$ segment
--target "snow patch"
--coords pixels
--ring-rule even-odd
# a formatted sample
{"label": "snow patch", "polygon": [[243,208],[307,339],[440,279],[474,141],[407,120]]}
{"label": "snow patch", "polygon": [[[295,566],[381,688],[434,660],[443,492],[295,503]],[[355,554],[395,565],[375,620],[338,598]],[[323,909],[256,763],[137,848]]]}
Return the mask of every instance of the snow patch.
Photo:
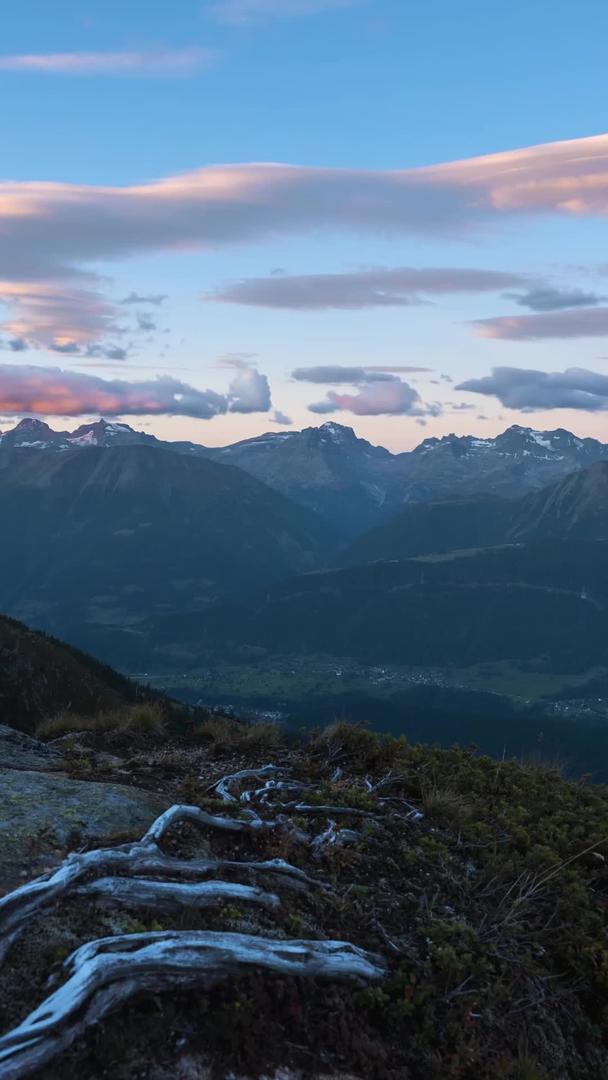
{"label": "snow patch", "polygon": [[320,426],[319,430],[321,434],[326,435],[335,443],[342,443],[346,441],[352,433],[351,429],[346,428],[343,426],[332,422],[328,422]]}
{"label": "snow patch", "polygon": [[93,431],[89,431],[82,435],[71,439],[70,440],[71,443],[76,446],[97,445],[97,440]]}
{"label": "snow patch", "polygon": [[530,436],[535,443],[545,449],[553,450],[553,446],[551,441],[544,436],[544,433],[538,432],[539,431],[530,430],[529,433]]}

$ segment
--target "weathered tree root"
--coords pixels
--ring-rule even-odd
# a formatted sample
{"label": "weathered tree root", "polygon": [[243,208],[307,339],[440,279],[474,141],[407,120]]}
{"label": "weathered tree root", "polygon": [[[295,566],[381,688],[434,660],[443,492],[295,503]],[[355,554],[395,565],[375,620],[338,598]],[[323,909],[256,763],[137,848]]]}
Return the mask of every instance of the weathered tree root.
{"label": "weathered tree root", "polygon": [[268,779],[264,786],[253,791],[249,790],[244,791],[240,796],[240,802],[249,802],[254,798],[263,804],[268,803],[273,795],[277,793],[284,792],[300,793],[306,790],[311,790],[314,786],[297,781],[284,781]]}
{"label": "weathered tree root", "polygon": [[103,877],[77,888],[76,894],[91,896],[98,902],[122,905],[135,905],[167,913],[175,911],[213,906],[228,901],[252,903],[274,911],[281,905],[278,895],[265,892],[260,888],[220,881],[208,881],[200,883],[182,883],[123,877]]}
{"label": "weathered tree root", "polygon": [[28,920],[36,913],[91,877],[152,878],[194,879],[227,869],[280,875],[284,880],[302,886],[321,885],[298,868],[280,859],[256,862],[204,859],[182,860],[165,855],[157,845],[173,825],[187,821],[201,827],[246,833],[257,832],[260,827],[277,828],[279,822],[244,821],[211,815],[196,807],[176,804],[158,818],[140,841],[111,848],[72,854],[55,870],[23,885],[0,900],[0,963]]}
{"label": "weathered tree root", "polygon": [[385,970],[379,958],[348,943],[336,941],[279,940],[231,933],[166,931],[158,933],[119,936],[90,942],[74,952],[63,965],[67,980],[17,1027],[0,1039],[0,1080],[19,1080],[54,1059],[91,1026],[140,991],[155,993],[171,989],[197,986],[207,990],[224,979],[261,968],[273,974],[358,982],[374,981],[383,977]]}
{"label": "weathered tree root", "polygon": [[[323,886],[295,866],[278,859],[258,863],[204,859],[183,860],[164,855],[158,844],[175,824],[189,823],[203,829],[245,834],[257,834],[282,829],[289,831],[292,840],[305,844],[317,856],[329,846],[352,842],[357,836],[349,829],[338,830],[333,820],[321,835],[313,837],[291,822],[291,815],[351,816],[369,820],[379,816],[369,811],[341,806],[318,805],[299,801],[274,804],[275,817],[264,819],[253,808],[241,809],[242,818],[214,815],[196,806],[174,805],[156,819],[140,841],[111,848],[70,855],[57,869],[22,886],[0,900],[0,963],[29,918],[74,888],[81,888],[100,897],[126,903],[145,892],[152,907],[162,908],[161,896],[166,904],[193,903],[196,896],[200,905],[212,896],[211,883],[197,890],[178,884],[225,870],[235,870],[277,874],[292,887]],[[216,781],[211,787],[226,803],[235,804],[253,801],[271,805],[271,795],[289,792],[300,794],[311,786],[279,777],[285,775],[285,770],[270,763],[259,768],[242,770]],[[247,781],[265,780],[263,787],[243,790],[238,797],[231,788]],[[375,786],[367,781],[368,790],[377,791],[395,781],[389,774]],[[405,803],[408,818],[423,816],[411,804]],[[164,879],[173,879],[173,889],[153,884]],[[152,879],[146,884],[133,880],[128,884],[126,879]],[[159,899],[152,904],[154,888]],[[381,797],[381,805],[389,800]],[[110,880],[121,884],[109,885]]]}
{"label": "weathered tree root", "polygon": [[322,805],[299,803],[285,804],[285,809],[301,815],[316,815],[320,814],[324,815],[353,816],[368,819],[372,819],[380,816],[372,812],[352,807],[342,806]]}
{"label": "weathered tree root", "polygon": [[151,841],[158,843],[174,824],[188,822],[198,826],[222,831],[248,833],[259,831],[270,831],[280,827],[284,822],[276,819],[272,820],[264,820],[255,815],[244,820],[220,816],[211,814],[195,806],[177,804],[171,807],[154,822],[140,843]]}
{"label": "weathered tree root", "polygon": [[268,764],[256,769],[247,769],[222,777],[209,786],[208,791],[214,791],[219,798],[228,803],[239,803],[239,798],[230,790],[234,784],[240,785],[242,781],[252,779],[264,779],[281,774],[284,770],[279,767],[272,764]]}
{"label": "weathered tree root", "polygon": [[[183,859],[164,854],[159,845],[166,833],[176,824],[189,823],[202,829],[252,835],[282,829],[317,856],[331,846],[357,841],[359,834],[332,821],[316,838],[296,826],[291,815],[347,815],[372,820],[379,815],[354,808],[322,806],[300,801],[310,785],[283,778],[286,771],[268,764],[259,769],[247,769],[219,780],[211,787],[225,803],[244,805],[238,818],[215,815],[195,806],[175,805],[157,818],[139,842],[70,855],[57,869],[21,887],[0,900],[0,961],[30,918],[68,893],[93,898],[94,902],[130,905],[169,913],[229,901],[253,903],[274,911],[280,904],[279,896],[256,885],[206,879],[225,871],[270,876],[277,885],[294,888],[329,887],[285,860],[245,861],[207,858]],[[89,1027],[138,992],[195,986],[207,989],[219,981],[257,967],[273,973],[364,982],[381,978],[385,973],[380,959],[346,942],[288,941],[230,933],[166,931],[152,934],[126,935],[93,941],[79,948],[64,964],[65,982],[15,1029],[0,1039],[0,1080],[19,1080],[52,1060]],[[261,817],[251,803],[275,813],[271,819]],[[295,801],[282,803],[274,798],[288,795]]]}
{"label": "weathered tree root", "polygon": [[311,851],[317,856],[321,855],[327,847],[341,847],[345,844],[356,842],[359,838],[359,834],[352,830],[345,828],[338,829],[334,820],[329,820],[327,829],[314,838],[311,844]]}

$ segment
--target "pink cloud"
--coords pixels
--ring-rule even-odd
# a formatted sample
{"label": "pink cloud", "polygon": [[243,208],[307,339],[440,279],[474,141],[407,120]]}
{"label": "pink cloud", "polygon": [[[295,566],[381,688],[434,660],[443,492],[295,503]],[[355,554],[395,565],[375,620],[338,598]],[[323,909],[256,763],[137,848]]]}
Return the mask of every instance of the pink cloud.
{"label": "pink cloud", "polygon": [[608,211],[608,134],[561,141],[483,156],[416,170],[419,179],[477,192],[483,204],[500,212],[556,212],[571,215],[599,214],[604,217]]}
{"label": "pink cloud", "polygon": [[0,366],[0,412],[6,415],[32,412],[49,416],[76,416],[94,413],[109,416],[134,415],[173,415],[209,419],[221,414],[267,411],[271,408],[270,390],[265,376],[255,371],[248,371],[246,379],[238,372],[225,395],[208,389],[200,390],[171,376],[158,376],[153,379],[138,381],[115,379],[108,380],[94,375],[54,368],[8,364]]}
{"label": "pink cloud", "polygon": [[71,274],[88,262],[154,251],[217,247],[317,229],[418,232],[440,235],[474,229],[494,214],[519,211],[608,214],[608,134],[414,170],[376,171],[268,164],[218,165],[132,187],[98,187],[47,182],[5,182],[0,184],[0,225],[3,237],[0,278]]}
{"label": "pink cloud", "polygon": [[355,393],[340,394],[330,390],[323,401],[309,405],[310,411],[319,414],[328,414],[345,411],[361,416],[388,415],[422,415],[429,412],[436,415],[441,411],[437,408],[425,406],[416,390],[402,380],[396,378],[389,381],[370,382],[364,385]]}
{"label": "pink cloud", "polygon": [[90,264],[142,254],[195,249],[213,250],[235,244],[258,242],[290,234],[344,230],[377,233],[421,233],[437,237],[466,234],[505,214],[538,213],[608,216],[608,134],[411,170],[379,171],[265,164],[211,166],[189,173],[129,187],[101,187],[50,182],[0,182],[0,282],[59,283],[83,277]]}
{"label": "pink cloud", "polygon": [[3,329],[18,338],[27,340],[33,347],[41,347],[65,351],[76,350],[79,346],[102,337],[112,330],[115,313],[115,308],[95,291],[36,282],[0,282],[0,303],[7,304],[12,315],[3,324]]}
{"label": "pink cloud", "polygon": [[494,339],[531,341],[549,339],[561,339],[608,336],[608,307],[576,308],[568,310],[521,316],[507,316],[478,320],[472,324],[479,336]]}

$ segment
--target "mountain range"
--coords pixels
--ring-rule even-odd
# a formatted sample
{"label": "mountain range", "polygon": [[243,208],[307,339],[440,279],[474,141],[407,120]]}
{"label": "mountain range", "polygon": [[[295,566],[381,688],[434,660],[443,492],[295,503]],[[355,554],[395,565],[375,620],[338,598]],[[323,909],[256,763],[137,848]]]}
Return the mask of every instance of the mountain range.
{"label": "mountain range", "polygon": [[26,420],[0,438],[0,610],[63,637],[128,671],[156,664],[193,665],[210,656],[228,659],[277,654],[349,656],[369,663],[468,664],[503,658],[544,665],[552,670],[604,663],[608,632],[608,446],[561,430],[542,433],[514,426],[493,440],[451,436],[426,440],[411,453],[396,455],[356,437],[353,430],[331,423],[299,432],[279,432],[214,450],[188,443],[167,443],[121,424],[102,421],[57,433],[38,420]]}
{"label": "mountain range", "polygon": [[451,435],[426,439],[411,452],[395,454],[357,437],[351,428],[332,422],[298,431],[272,432],[222,448],[209,448],[193,442],[165,442],[124,424],[102,420],[78,427],[74,432],[55,432],[41,420],[26,419],[0,437],[0,467],[12,458],[11,450],[64,451],[69,449],[110,448],[133,446],[170,450],[184,456],[209,459],[221,464],[234,465],[299,504],[321,515],[345,538],[353,538],[387,520],[406,504],[446,497],[492,493],[507,497],[537,490],[577,470],[608,459],[608,445],[589,438],[582,439],[563,429],[541,432],[515,425],[493,439]]}

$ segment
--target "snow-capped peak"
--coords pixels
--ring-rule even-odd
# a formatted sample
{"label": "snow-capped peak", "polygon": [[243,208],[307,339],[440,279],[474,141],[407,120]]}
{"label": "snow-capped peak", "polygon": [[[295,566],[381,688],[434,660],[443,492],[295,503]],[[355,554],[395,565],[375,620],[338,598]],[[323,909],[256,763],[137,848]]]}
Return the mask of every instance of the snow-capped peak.
{"label": "snow-capped peak", "polygon": [[324,436],[328,436],[334,443],[341,443],[354,437],[354,432],[352,428],[330,421],[321,425],[317,431]]}

